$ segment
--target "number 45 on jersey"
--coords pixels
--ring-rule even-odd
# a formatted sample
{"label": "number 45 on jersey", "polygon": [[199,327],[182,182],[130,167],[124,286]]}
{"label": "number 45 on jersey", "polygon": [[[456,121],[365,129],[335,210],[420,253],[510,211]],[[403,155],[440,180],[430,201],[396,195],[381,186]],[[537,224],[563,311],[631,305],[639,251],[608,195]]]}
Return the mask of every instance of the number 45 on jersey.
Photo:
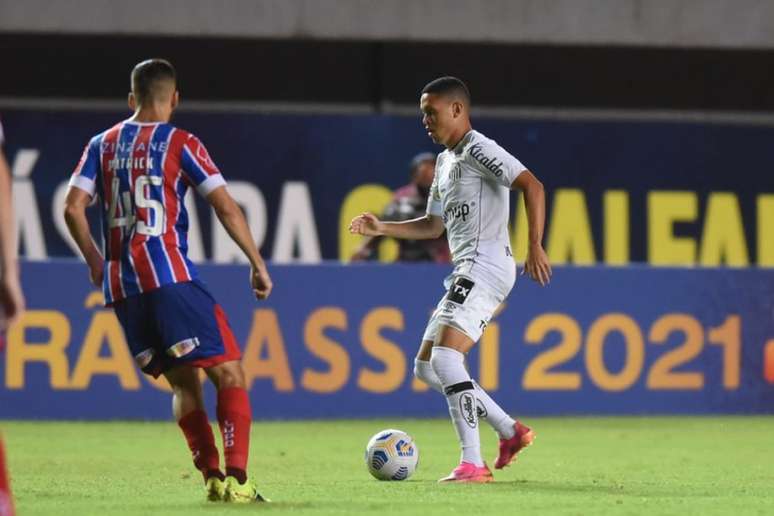
{"label": "number 45 on jersey", "polygon": [[[161,187],[164,180],[158,176],[143,175],[136,178],[134,185],[134,202],[132,202],[132,192],[128,189],[121,191],[121,177],[114,177],[112,181],[112,196],[109,208],[109,225],[111,229],[118,227],[125,231],[132,228],[139,234],[150,236],[159,236],[163,233],[165,214],[163,205],[161,201],[151,198],[151,187]],[[141,217],[138,221],[136,208],[146,209],[147,217]],[[121,205],[119,214],[119,202]]]}

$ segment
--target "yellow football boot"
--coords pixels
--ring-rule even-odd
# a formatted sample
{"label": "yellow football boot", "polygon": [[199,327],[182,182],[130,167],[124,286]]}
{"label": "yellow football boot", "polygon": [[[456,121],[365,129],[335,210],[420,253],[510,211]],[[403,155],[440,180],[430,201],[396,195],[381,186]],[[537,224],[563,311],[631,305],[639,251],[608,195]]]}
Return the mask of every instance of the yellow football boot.
{"label": "yellow football boot", "polygon": [[207,501],[216,502],[224,500],[225,494],[225,482],[216,477],[211,477],[207,479],[205,485],[206,495]]}
{"label": "yellow football boot", "polygon": [[269,500],[264,498],[258,493],[257,488],[254,483],[249,480],[242,484],[240,484],[236,478],[232,476],[227,476],[225,482],[225,492],[223,500],[227,502],[236,503],[269,502]]}

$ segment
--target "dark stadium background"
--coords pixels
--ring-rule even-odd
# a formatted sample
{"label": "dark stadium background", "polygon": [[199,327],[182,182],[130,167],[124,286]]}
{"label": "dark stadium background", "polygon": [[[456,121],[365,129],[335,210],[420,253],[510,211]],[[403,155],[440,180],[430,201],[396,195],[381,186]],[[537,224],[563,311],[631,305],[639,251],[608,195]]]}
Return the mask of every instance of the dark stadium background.
{"label": "dark stadium background", "polygon": [[766,112],[774,110],[774,79],[769,71],[774,58],[772,49],[696,48],[485,43],[378,41],[326,41],[295,39],[267,39],[90,35],[55,35],[18,32],[0,34],[0,50],[7,71],[0,83],[0,96],[18,98],[66,98],[113,99],[127,88],[127,72],[141,56],[164,55],[176,65],[181,79],[181,89],[186,99],[202,101],[242,101],[349,104],[365,105],[379,113],[393,105],[415,105],[418,89],[434,77],[452,73],[468,80],[477,106],[575,108],[598,108]]}

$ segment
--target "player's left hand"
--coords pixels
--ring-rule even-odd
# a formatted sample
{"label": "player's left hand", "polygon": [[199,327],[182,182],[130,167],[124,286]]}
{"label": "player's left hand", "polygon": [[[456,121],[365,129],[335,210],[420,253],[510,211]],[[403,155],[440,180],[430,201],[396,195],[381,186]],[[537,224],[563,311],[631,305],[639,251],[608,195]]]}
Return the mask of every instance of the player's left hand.
{"label": "player's left hand", "polygon": [[543,286],[547,285],[550,281],[552,270],[546,254],[541,244],[531,244],[529,248],[522,275],[526,273],[534,280],[538,282]]}
{"label": "player's left hand", "polygon": [[253,266],[251,269],[251,284],[254,294],[258,300],[262,300],[267,299],[269,296],[273,287],[272,281],[265,266]]}

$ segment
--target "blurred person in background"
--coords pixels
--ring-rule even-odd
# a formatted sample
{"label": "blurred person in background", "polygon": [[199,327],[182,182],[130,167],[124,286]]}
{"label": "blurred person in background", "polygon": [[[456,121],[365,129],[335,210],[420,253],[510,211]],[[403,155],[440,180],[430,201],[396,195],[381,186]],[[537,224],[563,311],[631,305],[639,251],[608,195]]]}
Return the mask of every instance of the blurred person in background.
{"label": "blurred person in background", "polygon": [[[0,352],[2,352],[5,344],[5,334],[8,328],[19,316],[24,309],[25,302],[19,279],[19,274],[15,244],[11,188],[11,176],[8,164],[2,149],[4,139],[3,126],[0,122]],[[14,514],[14,510],[10,486],[10,479],[7,471],[2,436],[0,436],[0,516],[10,516]]]}
{"label": "blurred person in background", "polygon": [[[425,152],[415,155],[409,165],[411,182],[401,187],[394,192],[392,201],[387,206],[382,213],[381,220],[397,222],[414,219],[423,215],[426,210],[428,195],[433,181],[436,161],[436,154],[429,152]],[[450,253],[446,237],[442,236],[436,239],[414,240],[403,239],[397,240],[399,251],[397,261],[406,262],[419,262],[426,261],[440,263],[448,263],[450,259]],[[361,245],[351,258],[352,261],[376,260],[378,246],[383,238],[379,236],[365,236]]]}

